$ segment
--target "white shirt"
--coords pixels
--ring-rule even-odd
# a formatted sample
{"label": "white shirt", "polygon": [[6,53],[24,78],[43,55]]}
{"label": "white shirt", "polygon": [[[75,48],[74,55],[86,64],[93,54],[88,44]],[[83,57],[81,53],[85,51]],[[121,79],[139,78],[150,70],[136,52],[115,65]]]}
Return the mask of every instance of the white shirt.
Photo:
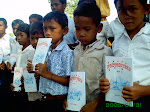
{"label": "white shirt", "polygon": [[116,19],[112,21],[109,25],[107,35],[109,37],[116,37],[114,36],[119,35],[119,37],[121,33],[122,34],[124,30],[124,28],[123,23],[122,25],[119,19],[120,18],[116,18]]}
{"label": "white shirt", "polygon": [[133,37],[132,41],[129,37],[124,27],[123,33],[120,34],[120,37],[119,35],[115,35],[115,39],[112,46],[113,50],[114,56],[119,57],[131,57],[133,60],[133,82],[139,83],[141,85],[150,85],[150,24],[148,23]]}
{"label": "white shirt", "polygon": [[13,42],[14,38],[11,37],[7,34],[5,34],[0,40],[0,49],[2,50],[3,54],[3,60],[6,64],[6,62],[9,58],[10,52],[11,54],[11,48],[10,44],[12,40]]}
{"label": "white shirt", "polygon": [[17,52],[20,54],[18,54],[16,62],[16,67],[23,67],[23,69],[25,69],[27,65],[28,61],[28,60],[32,60],[34,55],[35,49],[31,46],[33,45],[30,45],[27,47],[22,51],[22,49]]}
{"label": "white shirt", "polygon": [[74,32],[75,28],[74,20],[70,18],[67,16],[68,20],[68,26],[69,30],[67,34],[66,35],[65,34],[63,38],[66,44],[72,44],[77,43],[77,39]]}

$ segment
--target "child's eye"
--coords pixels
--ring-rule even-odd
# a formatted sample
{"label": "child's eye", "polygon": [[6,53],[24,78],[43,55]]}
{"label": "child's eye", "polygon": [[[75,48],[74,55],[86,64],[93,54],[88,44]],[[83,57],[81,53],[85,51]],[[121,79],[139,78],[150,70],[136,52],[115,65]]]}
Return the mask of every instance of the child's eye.
{"label": "child's eye", "polygon": [[52,27],[49,29],[52,30],[57,29]]}
{"label": "child's eye", "polygon": [[135,11],[137,9],[135,8],[129,8],[130,11]]}
{"label": "child's eye", "polygon": [[84,30],[89,31],[91,29],[86,29]]}

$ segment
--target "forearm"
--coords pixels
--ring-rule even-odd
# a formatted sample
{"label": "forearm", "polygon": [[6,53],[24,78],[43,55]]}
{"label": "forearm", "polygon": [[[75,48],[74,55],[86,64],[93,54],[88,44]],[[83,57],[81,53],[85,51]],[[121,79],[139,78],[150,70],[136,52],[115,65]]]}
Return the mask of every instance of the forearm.
{"label": "forearm", "polygon": [[64,86],[68,86],[69,84],[69,78],[67,77],[59,76],[55,74],[49,72],[46,78],[58,83],[64,85]]}
{"label": "forearm", "polygon": [[149,96],[150,94],[150,85],[146,86],[142,86],[141,89],[141,97],[145,96]]}

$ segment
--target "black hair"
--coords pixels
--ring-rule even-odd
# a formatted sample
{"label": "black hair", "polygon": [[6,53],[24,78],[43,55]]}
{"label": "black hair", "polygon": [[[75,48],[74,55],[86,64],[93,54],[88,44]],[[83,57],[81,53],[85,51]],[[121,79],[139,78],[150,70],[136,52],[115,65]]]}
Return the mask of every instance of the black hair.
{"label": "black hair", "polygon": [[67,4],[67,0],[58,0],[63,4]]}
{"label": "black hair", "polygon": [[0,21],[3,21],[5,26],[6,28],[7,26],[7,22],[5,18],[0,18]]}
{"label": "black hair", "polygon": [[25,22],[23,22],[23,21],[19,19],[15,19],[12,23],[12,27],[18,24],[19,25]]}
{"label": "black hair", "polygon": [[77,16],[92,17],[93,19],[93,21],[96,25],[97,27],[100,23],[101,19],[101,13],[99,8],[96,4],[90,3],[82,3],[84,4],[80,4],[79,7],[78,5],[74,12],[74,17]]}
{"label": "black hair", "polygon": [[51,21],[53,19],[60,24],[62,28],[66,28],[64,27],[68,26],[68,18],[67,17],[63,12],[59,11],[54,11],[52,12],[51,12],[45,15],[45,18],[44,16],[43,21]]}
{"label": "black hair", "polygon": [[[143,5],[144,9],[147,5],[147,0],[139,0],[139,2]],[[116,5],[117,7],[117,1],[120,1],[118,0],[114,0],[115,7]],[[123,0],[121,0],[121,1],[123,5]]]}
{"label": "black hair", "polygon": [[95,0],[79,0],[78,5],[79,5],[83,3],[90,3],[97,4]]}
{"label": "black hair", "polygon": [[17,31],[20,31],[26,33],[28,37],[30,37],[29,32],[30,25],[29,25],[25,23],[21,24],[20,24],[17,29]]}
{"label": "black hair", "polygon": [[29,19],[33,18],[37,18],[39,22],[40,21],[43,21],[43,17],[41,15],[37,14],[31,14],[29,17]]}
{"label": "black hair", "polygon": [[43,22],[39,21],[35,22],[30,26],[30,27],[29,31],[31,35],[40,34],[44,35],[43,26]]}

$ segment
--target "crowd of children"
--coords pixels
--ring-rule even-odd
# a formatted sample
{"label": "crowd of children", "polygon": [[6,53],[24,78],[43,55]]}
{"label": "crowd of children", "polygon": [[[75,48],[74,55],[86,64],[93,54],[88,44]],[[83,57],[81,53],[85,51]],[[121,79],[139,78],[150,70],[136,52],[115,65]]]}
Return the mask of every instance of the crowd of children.
{"label": "crowd of children", "polygon": [[[0,18],[0,55],[4,55],[0,67],[0,104],[1,110],[21,112],[37,112],[46,111],[59,112],[70,111],[66,109],[67,105],[67,96],[70,76],[72,72],[85,72],[86,98],[86,105],[83,106],[80,111],[83,112],[131,112],[131,111],[138,112],[148,112],[148,109],[150,97],[150,59],[148,55],[150,52],[150,24],[144,21],[145,16],[149,13],[149,7],[147,4],[147,0],[114,0],[118,15],[116,19],[109,24],[106,19],[106,11],[103,12],[102,7],[98,7],[99,5],[106,5],[110,13],[108,1],[88,0],[79,0],[78,5],[73,14],[74,20],[68,17],[64,12],[67,4],[66,0],[50,0],[52,12],[47,13],[43,18],[41,15],[35,14],[30,15],[29,19],[30,25],[25,23],[21,20],[17,19],[12,22],[12,27],[15,38],[10,37],[6,32],[7,26],[7,22],[5,18]],[[133,81],[134,83],[132,87],[128,87],[125,85],[122,91],[123,97],[126,101],[134,101],[134,103],[142,103],[140,108],[133,107],[131,108],[122,106],[121,108],[106,108],[105,93],[109,92],[110,82],[104,75],[104,56],[127,57],[131,57],[133,60]],[[38,92],[25,92],[24,85],[24,74],[21,79],[21,91],[14,91],[15,88],[13,83],[14,67],[22,67],[23,70],[27,70],[30,73],[34,73],[36,80]],[[52,38],[51,45],[46,56],[46,60],[44,64],[40,63],[36,64],[34,72],[33,68],[32,61],[39,38]],[[12,66],[9,59],[11,54],[17,54],[17,59],[15,64]],[[112,48],[106,46],[106,43],[108,36],[112,43]]]}

